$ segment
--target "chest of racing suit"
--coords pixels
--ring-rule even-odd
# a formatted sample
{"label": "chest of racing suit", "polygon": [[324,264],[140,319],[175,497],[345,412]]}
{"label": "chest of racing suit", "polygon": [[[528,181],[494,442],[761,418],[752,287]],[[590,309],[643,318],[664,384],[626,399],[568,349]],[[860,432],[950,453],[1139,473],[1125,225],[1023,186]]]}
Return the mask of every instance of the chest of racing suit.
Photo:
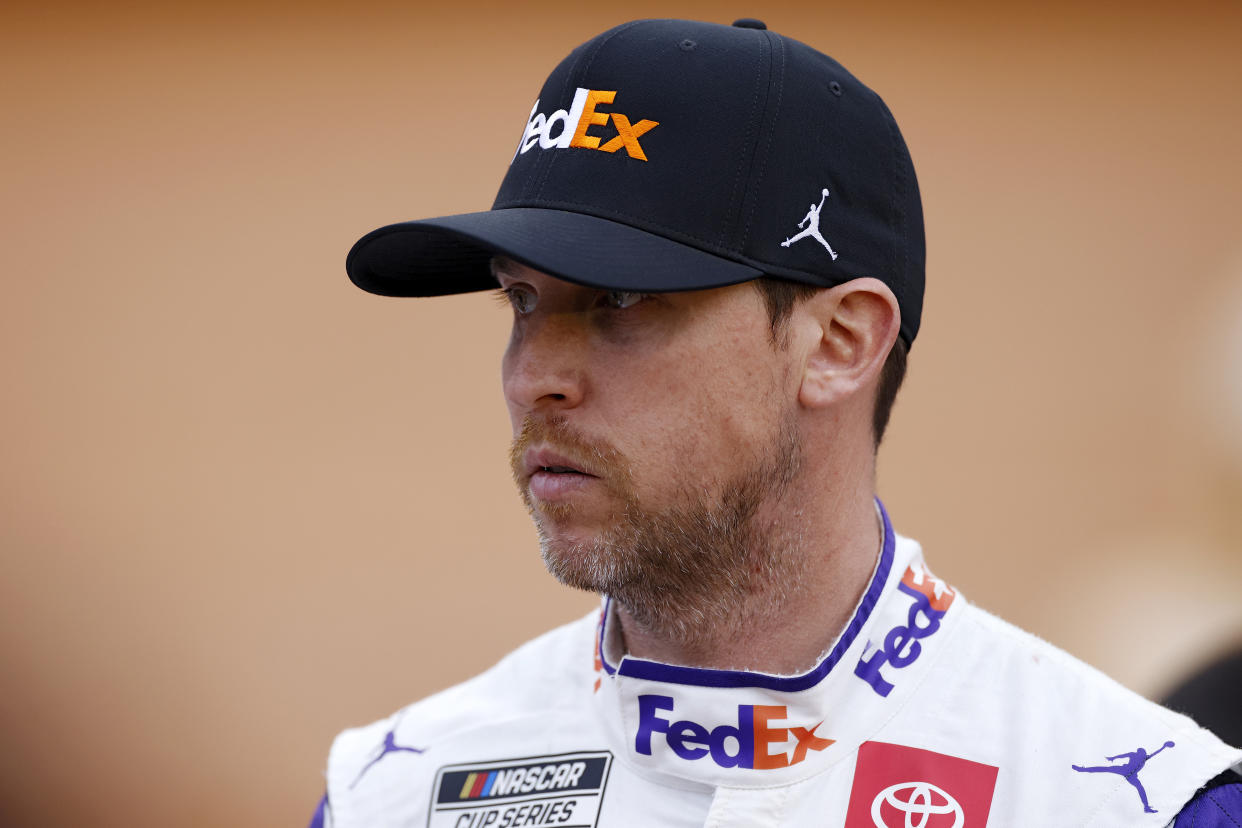
{"label": "chest of racing suit", "polygon": [[873,577],[845,630],[812,671],[795,676],[683,667],[623,656],[611,607],[531,641],[476,678],[406,708],[389,718],[339,735],[329,756],[327,823],[336,828],[468,828],[669,826],[675,828],[745,826],[825,826],[829,828],[982,828],[986,826],[1167,826],[1205,780],[1242,761],[1242,755],[1190,720],[1147,701],[1051,646],[976,608],[926,568],[918,543],[895,536],[884,515],[885,540]]}

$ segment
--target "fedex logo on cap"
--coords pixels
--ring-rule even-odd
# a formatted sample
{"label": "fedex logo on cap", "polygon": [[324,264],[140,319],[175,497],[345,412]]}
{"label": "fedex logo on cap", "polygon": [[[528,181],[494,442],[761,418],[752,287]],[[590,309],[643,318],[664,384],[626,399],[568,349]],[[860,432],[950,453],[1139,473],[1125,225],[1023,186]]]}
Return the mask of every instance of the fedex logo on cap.
{"label": "fedex logo on cap", "polygon": [[635,749],[638,754],[653,755],[652,738],[659,733],[673,753],[683,760],[697,760],[708,756],[719,766],[725,768],[775,769],[791,766],[804,761],[810,751],[821,751],[833,744],[834,740],[818,737],[815,732],[822,721],[809,728],[779,724],[788,717],[785,705],[737,705],[737,724],[721,724],[711,729],[691,720],[672,721],[672,717],[661,716],[661,711],[673,712],[675,702],[671,697],[655,694],[638,695],[639,715]]}
{"label": "fedex logo on cap", "polygon": [[[630,157],[644,161],[648,159],[638,139],[659,124],[655,121],[644,119],[632,124],[627,116],[619,112],[600,112],[597,106],[613,104],[617,91],[593,90],[578,87],[568,110],[559,109],[547,115],[539,111],[540,101],[535,102],[514,158],[529,151],[537,144],[542,149],[586,148],[611,153],[624,148]],[[601,145],[601,135],[590,133],[593,127],[606,125],[611,119],[616,135]]]}

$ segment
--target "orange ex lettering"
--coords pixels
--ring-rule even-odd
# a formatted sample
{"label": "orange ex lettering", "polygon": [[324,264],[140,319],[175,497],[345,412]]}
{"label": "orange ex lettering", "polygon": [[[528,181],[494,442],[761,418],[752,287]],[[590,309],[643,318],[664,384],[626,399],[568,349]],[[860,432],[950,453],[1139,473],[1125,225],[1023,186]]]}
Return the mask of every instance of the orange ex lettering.
{"label": "orange ex lettering", "polygon": [[[833,741],[816,736],[815,732],[822,721],[810,728],[798,727],[767,727],[771,719],[784,720],[788,714],[786,706],[754,705],[753,710],[754,748],[754,768],[759,769],[781,768],[803,762],[809,750],[821,751],[831,745]],[[792,734],[796,741],[793,757],[789,757],[783,746]],[[768,750],[769,744],[782,746],[780,752],[771,755]]]}

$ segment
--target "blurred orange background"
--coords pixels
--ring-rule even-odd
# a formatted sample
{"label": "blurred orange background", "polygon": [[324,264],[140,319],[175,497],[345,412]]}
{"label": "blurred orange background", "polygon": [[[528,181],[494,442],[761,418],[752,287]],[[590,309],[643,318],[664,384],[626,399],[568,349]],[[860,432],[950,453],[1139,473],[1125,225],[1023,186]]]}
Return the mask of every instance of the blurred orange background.
{"label": "blurred orange background", "polygon": [[508,314],[484,297],[386,301],[353,289],[342,271],[352,241],[381,223],[488,207],[546,72],[577,43],[631,16],[681,16],[725,22],[751,15],[836,57],[885,97],[903,127],[921,179],[930,247],[925,320],[882,457],[879,487],[899,531],[922,540],[935,569],[970,597],[1154,696],[1242,633],[1242,154],[1242,5],[1231,3],[1086,8],[1082,3],[661,4],[223,4],[6,6],[0,13],[5,301],[0,302],[0,457],[0,824],[7,826],[303,826],[323,789],[320,771],[332,734],[474,674],[525,638],[588,610],[596,599],[560,588],[542,572],[532,531],[506,473],[508,426],[497,383]]}

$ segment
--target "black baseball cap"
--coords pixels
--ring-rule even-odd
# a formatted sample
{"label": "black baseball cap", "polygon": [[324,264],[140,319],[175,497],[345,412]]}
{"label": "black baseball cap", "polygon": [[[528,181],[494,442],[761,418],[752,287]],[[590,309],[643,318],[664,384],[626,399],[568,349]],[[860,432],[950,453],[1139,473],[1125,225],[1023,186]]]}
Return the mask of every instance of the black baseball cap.
{"label": "black baseball cap", "polygon": [[579,46],[553,70],[537,97],[491,210],[394,224],[367,233],[348,253],[346,268],[351,280],[366,291],[387,296],[432,296],[496,288],[488,261],[498,253],[564,280],[603,289],[642,292],[680,291],[723,286],[767,276],[827,287],[860,277],[876,277],[892,288],[901,309],[901,336],[909,346],[919,328],[924,284],[925,245],[921,203],[913,165],[897,125],[881,98],[833,59],[793,39],[768,31],[761,21],[746,19],[727,25],[679,20],[642,20],[619,25]]}

